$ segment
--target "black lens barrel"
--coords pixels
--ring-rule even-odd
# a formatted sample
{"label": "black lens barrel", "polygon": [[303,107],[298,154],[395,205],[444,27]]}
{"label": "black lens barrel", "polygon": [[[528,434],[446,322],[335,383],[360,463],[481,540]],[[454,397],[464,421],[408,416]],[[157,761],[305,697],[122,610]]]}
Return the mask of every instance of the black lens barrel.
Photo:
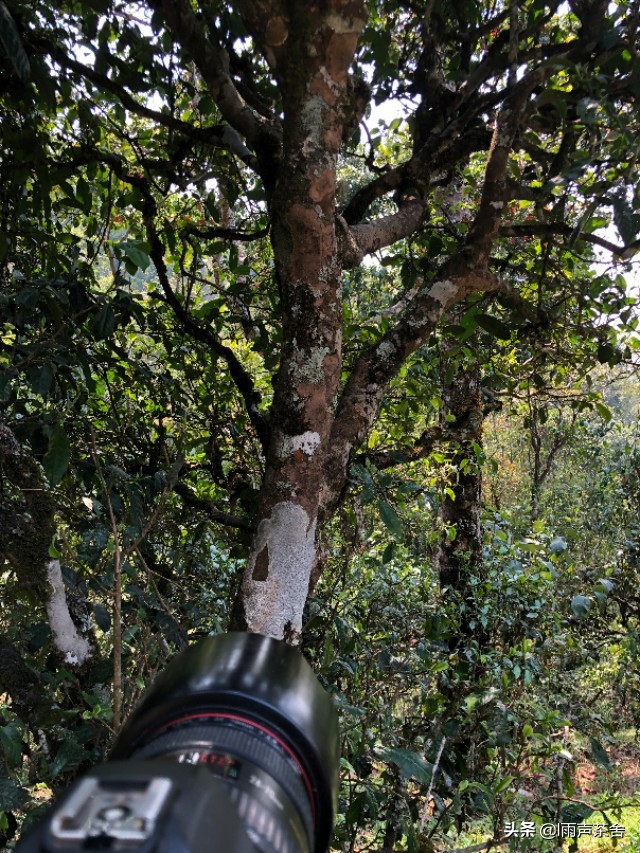
{"label": "black lens barrel", "polygon": [[[337,715],[334,706],[301,653],[283,642],[255,634],[229,633],[206,639],[181,653],[154,682],[124,728],[113,750],[112,759],[126,759],[137,753],[150,754],[149,746],[156,738],[164,741],[168,732],[197,726],[200,742],[210,725],[212,732],[221,726],[237,725],[271,740],[298,768],[309,798],[313,818],[314,850],[319,853],[327,850],[337,804],[339,753],[339,737]],[[274,762],[273,774],[277,781],[278,762]]]}

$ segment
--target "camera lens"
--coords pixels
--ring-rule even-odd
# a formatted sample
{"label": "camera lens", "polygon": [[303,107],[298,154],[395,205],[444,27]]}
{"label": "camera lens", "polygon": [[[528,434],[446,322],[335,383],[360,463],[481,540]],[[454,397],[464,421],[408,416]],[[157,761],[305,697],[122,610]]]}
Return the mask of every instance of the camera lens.
{"label": "camera lens", "polygon": [[207,639],[181,653],[155,681],[124,728],[113,751],[112,759],[172,759],[181,764],[204,766],[223,783],[255,848],[266,853],[323,853],[328,847],[337,801],[339,749],[337,716],[331,701],[300,652],[282,642],[255,634],[231,633]]}

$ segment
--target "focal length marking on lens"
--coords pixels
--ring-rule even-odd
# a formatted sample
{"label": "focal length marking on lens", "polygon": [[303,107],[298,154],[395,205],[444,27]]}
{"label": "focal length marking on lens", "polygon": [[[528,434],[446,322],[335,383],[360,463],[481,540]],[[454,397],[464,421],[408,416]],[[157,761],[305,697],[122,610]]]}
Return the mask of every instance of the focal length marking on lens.
{"label": "focal length marking on lens", "polygon": [[240,773],[242,766],[242,762],[233,756],[225,753],[221,753],[204,750],[182,750],[177,756],[177,763],[193,765],[204,765],[215,775],[227,779],[235,780],[239,778]]}

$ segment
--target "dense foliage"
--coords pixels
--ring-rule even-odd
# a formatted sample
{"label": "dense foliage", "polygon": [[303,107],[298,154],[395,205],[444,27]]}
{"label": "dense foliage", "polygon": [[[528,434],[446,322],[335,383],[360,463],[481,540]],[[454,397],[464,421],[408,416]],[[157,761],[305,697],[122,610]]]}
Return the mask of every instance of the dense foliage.
{"label": "dense foliage", "polygon": [[[128,711],[168,658],[191,640],[237,625],[299,641],[342,711],[343,782],[335,843],[339,849],[438,850],[474,825],[484,838],[502,839],[507,820],[582,822],[597,805],[613,808],[622,801],[609,752],[622,730],[638,726],[639,458],[633,366],[638,347],[636,297],[628,276],[640,233],[640,202],[636,182],[640,78],[636,9],[626,2],[392,3],[326,2],[299,14],[295,3],[0,0],[0,751],[0,832],[11,845],[22,819],[33,820],[44,800],[105,754]],[[582,760],[598,767],[608,796],[587,802],[575,769]]]}

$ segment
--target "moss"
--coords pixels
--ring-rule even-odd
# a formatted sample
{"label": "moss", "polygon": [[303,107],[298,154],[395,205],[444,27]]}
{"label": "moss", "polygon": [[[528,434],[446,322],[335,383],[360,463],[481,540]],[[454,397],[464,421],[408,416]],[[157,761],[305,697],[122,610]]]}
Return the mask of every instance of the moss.
{"label": "moss", "polygon": [[22,449],[9,429],[3,426],[0,430],[0,510],[1,518],[0,551],[10,562],[23,588],[42,599],[47,588],[47,578],[46,565],[49,558],[49,547],[55,531],[55,501],[47,482],[42,468],[36,460]]}
{"label": "moss", "polygon": [[15,647],[6,637],[0,635],[0,693],[6,693],[11,696],[13,710],[24,720],[33,720],[48,704],[43,692],[43,687],[38,675],[28,667]]}

